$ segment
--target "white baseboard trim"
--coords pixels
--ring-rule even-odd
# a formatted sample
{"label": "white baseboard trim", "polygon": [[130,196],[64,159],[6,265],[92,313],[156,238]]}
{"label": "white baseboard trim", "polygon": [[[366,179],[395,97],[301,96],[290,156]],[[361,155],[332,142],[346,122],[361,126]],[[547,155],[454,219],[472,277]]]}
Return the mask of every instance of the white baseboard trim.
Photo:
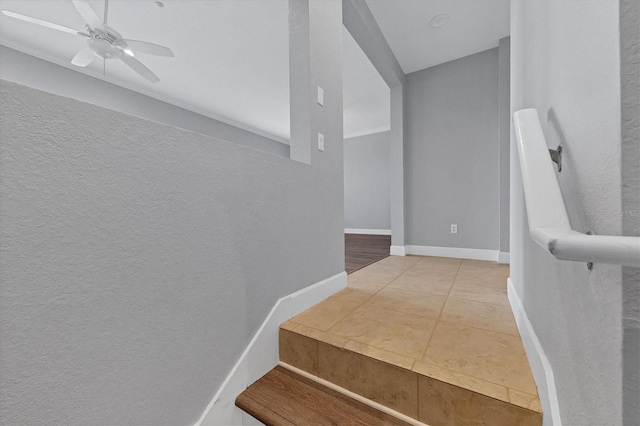
{"label": "white baseboard trim", "polygon": [[243,412],[235,406],[235,398],[249,386],[277,365],[279,361],[278,338],[280,324],[334,294],[347,286],[347,275],[345,271],[286,296],[278,300],[221,386],[197,422],[195,426],[206,425],[243,425]]}
{"label": "white baseboard trim", "polygon": [[477,260],[498,261],[498,250],[474,249],[464,248],[444,247],[428,246],[406,245],[406,253],[412,255],[416,255],[442,257],[456,258]]}
{"label": "white baseboard trim", "polygon": [[354,234],[377,235],[391,235],[391,230],[389,229],[363,229],[349,228],[345,228],[345,234]]}
{"label": "white baseboard trim", "polygon": [[509,264],[510,262],[510,252],[499,252],[498,255],[498,263],[503,264]]}
{"label": "white baseboard trim", "polygon": [[[537,385],[544,416],[550,416],[551,424],[555,426],[561,426],[561,420],[558,400],[553,371],[541,345],[523,307],[520,299],[516,291],[511,278],[508,278],[507,285],[508,297],[516,322],[529,362],[533,375]],[[543,424],[549,424],[549,421],[543,421]]]}
{"label": "white baseboard trim", "polygon": [[390,248],[390,255],[395,256],[406,256],[407,252],[406,251],[406,247],[404,246],[393,246],[393,244]]}

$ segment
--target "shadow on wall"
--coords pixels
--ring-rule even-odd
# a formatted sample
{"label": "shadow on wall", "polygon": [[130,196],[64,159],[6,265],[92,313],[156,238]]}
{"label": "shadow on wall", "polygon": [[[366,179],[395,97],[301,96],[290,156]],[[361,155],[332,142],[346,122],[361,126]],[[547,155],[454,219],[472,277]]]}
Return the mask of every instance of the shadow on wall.
{"label": "shadow on wall", "polygon": [[[562,155],[563,167],[562,172],[556,172],[556,177],[561,184],[560,187],[566,204],[569,217],[573,229],[585,233],[592,230],[593,216],[599,213],[584,208],[585,203],[583,199],[578,195],[587,184],[582,182],[578,173],[570,167],[572,158],[575,163],[575,155],[572,157],[572,152],[573,145],[568,138],[553,107],[550,107],[547,113],[547,122],[551,124],[546,129],[548,143],[550,149],[555,149],[558,145],[562,146]],[[567,188],[567,192],[563,192],[562,188]],[[575,194],[570,197],[567,194]]]}

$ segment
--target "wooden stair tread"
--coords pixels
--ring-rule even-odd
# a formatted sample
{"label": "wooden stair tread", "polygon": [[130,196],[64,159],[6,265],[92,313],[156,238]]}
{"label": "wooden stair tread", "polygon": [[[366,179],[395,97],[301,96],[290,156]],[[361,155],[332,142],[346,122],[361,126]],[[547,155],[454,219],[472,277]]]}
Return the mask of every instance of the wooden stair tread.
{"label": "wooden stair tread", "polygon": [[239,395],[236,400],[236,405],[257,419],[269,426],[316,426],[335,425],[358,426],[392,425],[405,426],[409,424],[311,380],[290,371],[278,365]]}

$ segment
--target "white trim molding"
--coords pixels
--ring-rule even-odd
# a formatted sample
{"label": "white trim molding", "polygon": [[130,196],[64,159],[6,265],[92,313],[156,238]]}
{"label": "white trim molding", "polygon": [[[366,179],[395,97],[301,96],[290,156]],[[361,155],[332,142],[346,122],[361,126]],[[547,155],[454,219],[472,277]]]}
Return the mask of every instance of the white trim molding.
{"label": "white trim molding", "polygon": [[349,228],[345,228],[345,234],[353,234],[376,235],[391,235],[391,229],[367,229]]}
{"label": "white trim molding", "polygon": [[[527,356],[538,390],[543,411],[545,417],[550,416],[551,424],[555,426],[561,426],[561,420],[558,400],[553,371],[551,366],[538,339],[534,329],[527,316],[520,299],[516,291],[512,280],[508,277],[507,284],[507,289],[508,297]],[[549,421],[543,421],[544,424],[549,424]]]}
{"label": "white trim molding", "polygon": [[343,135],[343,139],[350,139],[363,136],[386,132],[391,130],[390,125],[386,125],[388,126],[383,126],[376,128],[358,131]]}
{"label": "white trim molding", "polygon": [[498,263],[503,264],[510,264],[510,252],[499,252],[498,255]]}
{"label": "white trim molding", "polygon": [[406,256],[407,253],[406,250],[405,246],[393,246],[393,244],[390,248],[390,255],[395,256]]}
{"label": "white trim molding", "polygon": [[497,250],[476,249],[465,248],[445,247],[429,246],[407,245],[406,248],[406,253],[412,255],[416,255],[442,257],[456,258],[477,260],[498,261],[499,253]]}
{"label": "white trim molding", "polygon": [[243,425],[243,411],[235,406],[235,398],[249,386],[277,365],[279,361],[279,326],[285,321],[343,289],[347,287],[347,275],[345,271],[279,299],[274,306],[205,410],[195,426],[206,425]]}

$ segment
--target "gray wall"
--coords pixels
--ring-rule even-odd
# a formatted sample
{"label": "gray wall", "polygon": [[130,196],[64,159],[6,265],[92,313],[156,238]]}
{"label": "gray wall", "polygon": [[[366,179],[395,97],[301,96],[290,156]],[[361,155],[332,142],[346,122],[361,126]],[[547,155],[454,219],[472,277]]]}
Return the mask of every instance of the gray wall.
{"label": "gray wall", "polygon": [[139,117],[159,122],[250,147],[284,157],[289,157],[289,146],[271,139],[141,94],[107,82],[0,45],[0,78],[24,85],[97,105]]}
{"label": "gray wall", "polygon": [[367,5],[365,0],[342,0],[344,25],[351,34],[390,88],[390,171],[392,247],[391,252],[404,253],[406,226],[405,228],[404,173],[405,168],[404,161],[405,131],[404,127],[406,115],[405,110],[405,75]]}
{"label": "gray wall", "polygon": [[510,125],[511,121],[510,106],[510,40],[507,36],[499,41],[499,138],[500,142],[499,146],[500,170],[499,174],[500,184],[500,206],[499,210],[500,222],[500,237],[499,246],[500,252],[509,253],[509,241],[510,237],[509,232],[510,223],[509,216],[510,205],[509,201],[510,173]]}
{"label": "gray wall", "polygon": [[[622,212],[628,212],[622,216],[622,235],[640,235],[640,119],[640,42],[640,2],[633,0],[621,0],[620,5],[620,31],[621,87],[621,148]],[[640,423],[640,268],[623,267],[623,380],[623,422],[628,425]]]}
{"label": "gray wall", "polygon": [[[407,244],[414,245],[498,250],[499,246],[499,191],[498,52],[496,48],[406,75],[406,98],[405,181]],[[458,234],[450,234],[450,224],[458,224]]]}
{"label": "gray wall", "polygon": [[[621,195],[621,171],[629,159],[621,153],[619,4],[615,1],[581,2],[527,1],[512,2],[511,41],[512,112],[524,108],[537,108],[549,148],[563,144],[563,171],[557,175],[572,227],[583,232],[591,230],[601,235],[622,235],[622,206],[629,195]],[[563,425],[622,424],[622,333],[621,266],[597,263],[590,273],[584,263],[556,260],[533,242],[529,235],[518,162],[512,133],[511,185],[511,278],[529,319],[553,370]]]}
{"label": "gray wall", "polygon": [[344,140],[344,183],[345,205],[345,228],[390,230],[391,225],[390,218],[390,132],[382,132]]}
{"label": "gray wall", "polygon": [[344,250],[341,47],[342,31],[340,3],[312,0],[310,10],[310,50],[311,84],[324,86],[326,103],[322,111],[312,111],[311,128],[326,135],[326,152],[313,152],[311,166],[155,122],[4,81],[0,82],[0,252],[0,424],[192,424],[197,420],[278,298],[344,271]]}

